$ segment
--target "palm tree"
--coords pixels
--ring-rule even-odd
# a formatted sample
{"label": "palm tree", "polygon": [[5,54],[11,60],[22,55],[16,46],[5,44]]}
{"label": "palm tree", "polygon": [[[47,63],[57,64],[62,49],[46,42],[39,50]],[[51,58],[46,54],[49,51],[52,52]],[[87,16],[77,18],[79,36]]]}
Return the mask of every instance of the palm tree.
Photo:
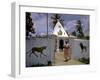
{"label": "palm tree", "polygon": [[53,16],[51,16],[51,18],[53,21],[52,20],[53,26],[53,30],[55,26],[58,20],[59,20],[63,27],[64,25],[63,21],[65,20],[61,19],[61,15],[59,14],[53,14]]}
{"label": "palm tree", "polygon": [[76,30],[79,34],[76,36],[80,37],[84,37],[83,29],[82,28],[82,24],[80,20],[77,21]]}
{"label": "palm tree", "polygon": [[29,34],[29,32],[35,33],[35,28],[33,28],[34,23],[32,22],[31,13],[30,12],[26,12],[26,36],[30,35]]}

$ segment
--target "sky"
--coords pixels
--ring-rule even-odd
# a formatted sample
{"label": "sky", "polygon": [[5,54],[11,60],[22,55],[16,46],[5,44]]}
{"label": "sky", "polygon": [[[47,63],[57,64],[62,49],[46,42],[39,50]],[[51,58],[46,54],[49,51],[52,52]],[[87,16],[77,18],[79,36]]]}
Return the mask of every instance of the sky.
{"label": "sky", "polygon": [[[89,35],[89,15],[84,15],[76,14],[78,15],[74,14],[60,14],[62,19],[64,20],[64,28],[69,34],[75,30],[76,22],[77,20],[81,20],[82,24],[83,31],[85,35]],[[31,12],[31,15],[32,21],[34,24],[35,29],[36,33],[36,34],[47,33],[47,24],[48,26],[48,31],[49,33],[53,32],[52,25],[52,21],[51,16],[53,16],[53,12],[52,15],[50,12],[47,16],[47,13],[39,13]]]}

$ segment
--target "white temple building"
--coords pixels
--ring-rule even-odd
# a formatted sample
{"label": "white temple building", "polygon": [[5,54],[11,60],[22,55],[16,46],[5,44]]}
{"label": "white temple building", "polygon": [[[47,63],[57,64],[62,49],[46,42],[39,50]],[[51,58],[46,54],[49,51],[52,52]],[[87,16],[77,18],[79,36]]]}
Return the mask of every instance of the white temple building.
{"label": "white temple building", "polygon": [[65,41],[69,39],[69,37],[65,30],[64,29],[64,28],[60,22],[59,20],[58,20],[54,28],[53,35],[55,35],[57,40],[57,51],[59,51],[60,44],[62,44],[62,48],[65,43]]}
{"label": "white temple building", "polygon": [[67,39],[68,35],[59,21],[59,19],[54,28],[53,34],[57,36],[58,37],[66,37]]}

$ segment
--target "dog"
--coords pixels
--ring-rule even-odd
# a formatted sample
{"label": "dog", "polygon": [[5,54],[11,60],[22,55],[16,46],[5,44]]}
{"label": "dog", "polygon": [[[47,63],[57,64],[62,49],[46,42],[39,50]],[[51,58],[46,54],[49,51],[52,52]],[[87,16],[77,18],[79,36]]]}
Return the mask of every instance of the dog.
{"label": "dog", "polygon": [[84,43],[81,43],[79,44],[81,49],[81,53],[83,53],[84,49],[86,53],[87,50],[87,47],[84,45],[82,44]]}
{"label": "dog", "polygon": [[33,54],[37,57],[39,56],[35,53],[37,52],[40,53],[40,57],[42,55],[46,56],[47,55],[43,54],[43,50],[46,49],[46,46],[42,46],[44,47],[34,47],[26,53],[28,54],[31,50],[31,53],[29,55],[30,57],[32,53]]}

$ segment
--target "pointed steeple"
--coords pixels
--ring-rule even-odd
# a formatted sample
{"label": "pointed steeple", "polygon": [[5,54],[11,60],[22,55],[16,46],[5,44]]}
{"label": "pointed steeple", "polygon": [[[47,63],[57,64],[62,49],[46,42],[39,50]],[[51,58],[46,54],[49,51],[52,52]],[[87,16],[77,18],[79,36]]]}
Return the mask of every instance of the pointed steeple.
{"label": "pointed steeple", "polygon": [[57,22],[54,28],[53,34],[57,36],[58,37],[68,37],[68,35],[61,24],[58,18],[57,21]]}

